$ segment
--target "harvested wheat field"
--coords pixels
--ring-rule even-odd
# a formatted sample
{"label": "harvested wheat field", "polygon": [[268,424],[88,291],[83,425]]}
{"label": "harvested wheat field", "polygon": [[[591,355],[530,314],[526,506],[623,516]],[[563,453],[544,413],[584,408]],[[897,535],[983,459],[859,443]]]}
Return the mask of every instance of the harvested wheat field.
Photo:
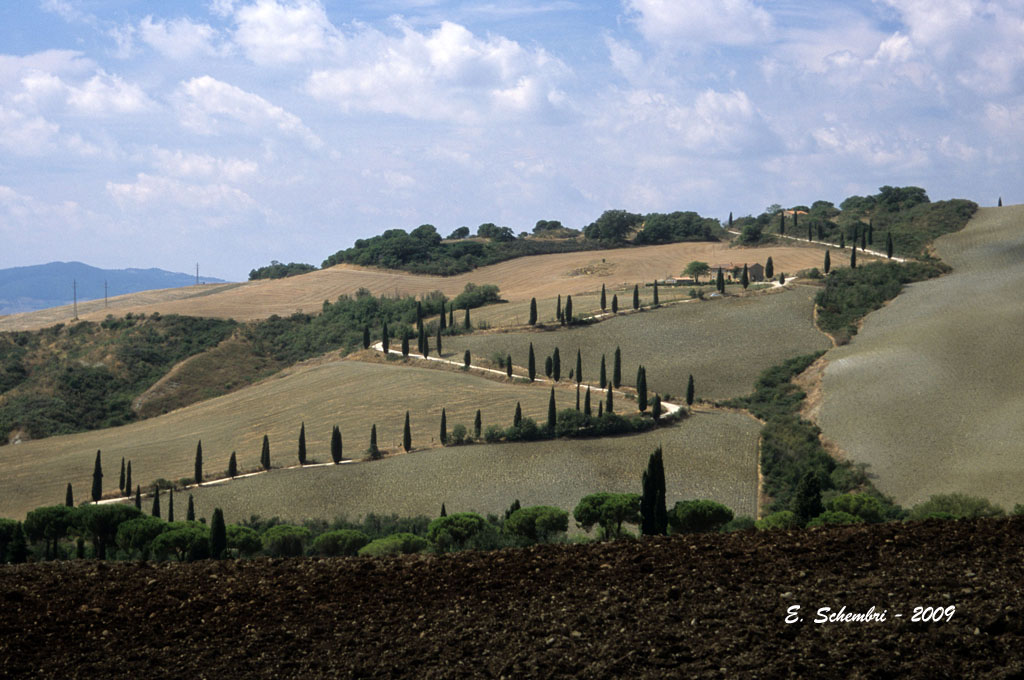
{"label": "harvested wheat field", "polygon": [[[319,312],[323,302],[365,288],[375,295],[418,295],[437,290],[454,297],[469,283],[499,285],[503,298],[512,301],[547,298],[600,290],[601,285],[623,286],[681,273],[686,264],[694,260],[716,263],[763,263],[772,256],[776,272],[792,272],[822,265],[822,248],[811,246],[732,248],[726,243],[697,242],[619,249],[543,255],[515,259],[451,277],[417,275],[404,272],[342,265],[291,278],[163,290],[112,298],[108,309],[101,302],[79,304],[79,318],[100,321],[108,314],[160,312],[241,320],[263,319],[273,314],[286,316],[298,311]],[[0,330],[28,330],[71,321],[73,314],[70,306],[0,318]]]}
{"label": "harvested wheat field", "polygon": [[[386,365],[353,361],[332,361],[288,369],[254,386],[127,426],[33,441],[0,447],[0,516],[19,517],[35,507],[62,502],[67,482],[72,482],[77,502],[87,499],[96,451],[102,450],[105,492],[116,492],[121,456],[132,461],[134,482],[146,485],[159,478],[174,480],[192,476],[197,441],[202,440],[205,472],[218,476],[226,470],[231,451],[237,451],[239,467],[244,470],[258,467],[263,434],[269,435],[273,466],[296,465],[300,423],[305,422],[309,461],[330,462],[329,444],[332,427],[337,423],[342,431],[345,457],[362,457],[369,444],[371,425],[376,424],[380,448],[399,450],[406,409],[410,411],[413,447],[429,447],[439,436],[441,408],[446,408],[449,431],[460,422],[471,430],[476,409],[481,409],[484,424],[511,424],[516,401],[522,402],[524,414],[542,421],[547,415],[549,387],[502,383],[456,371],[394,365],[401,360]],[[558,399],[575,399],[575,393],[567,390]]]}
{"label": "harvested wheat field", "polygon": [[851,344],[831,352],[822,383],[824,398],[818,421],[824,432],[856,461],[869,464],[879,488],[907,507],[938,493],[961,492],[987,497],[1009,509],[1024,500],[1024,418],[1024,334],[1024,308],[1020,301],[1024,280],[1024,206],[980,209],[963,231],[942,237],[934,243],[938,255],[953,267],[953,272],[941,278],[913,284],[886,307],[870,314]]}
{"label": "harvested wheat field", "polygon": [[641,476],[652,451],[661,444],[664,453],[668,507],[683,499],[710,498],[731,507],[737,515],[756,515],[758,422],[743,413],[699,412],[681,423],[638,435],[606,438],[474,445],[432,449],[377,461],[346,465],[274,471],[224,484],[189,490],[195,500],[197,516],[209,516],[215,506],[222,508],[228,521],[239,521],[253,514],[299,521],[308,518],[334,519],[342,514],[354,519],[367,513],[436,516],[444,502],[448,512],[502,513],[516,498],[525,506],[541,504],[561,507],[571,512],[582,496],[599,491],[639,493]]}
{"label": "harvested wheat field", "polygon": [[581,350],[584,381],[598,383],[601,355],[605,355],[607,376],[612,377],[613,355],[617,345],[622,349],[622,383],[634,386],[639,363],[645,365],[649,390],[684,396],[689,375],[694,374],[697,399],[716,400],[749,394],[760,372],[791,357],[831,347],[830,340],[813,325],[813,299],[818,287],[798,285],[785,289],[744,296],[687,302],[649,311],[621,314],[596,324],[549,332],[537,331],[479,334],[451,337],[444,349],[459,355],[467,347],[476,358],[489,359],[511,355],[514,365],[526,365],[529,344],[533,343],[539,372],[543,371],[545,358],[559,348],[562,380],[568,380],[569,371],[575,367],[577,349]]}

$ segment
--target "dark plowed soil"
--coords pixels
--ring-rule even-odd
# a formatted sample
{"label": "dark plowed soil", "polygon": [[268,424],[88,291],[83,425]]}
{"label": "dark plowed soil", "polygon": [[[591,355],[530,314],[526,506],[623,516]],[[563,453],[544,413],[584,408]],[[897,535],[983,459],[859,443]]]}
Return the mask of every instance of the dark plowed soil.
{"label": "dark plowed soil", "polygon": [[[0,568],[0,675],[7,677],[185,677],[189,678],[296,677],[565,677],[598,678],[675,677],[909,677],[932,678],[1021,677],[1024,671],[1024,519],[877,526],[794,532],[675,537],[648,541],[389,559],[311,559],[208,562],[182,565],[80,562]],[[819,607],[844,608],[846,613],[885,612],[885,621],[814,623]],[[943,622],[912,622],[916,607],[942,607]],[[785,624],[788,608],[799,604],[803,622]]]}

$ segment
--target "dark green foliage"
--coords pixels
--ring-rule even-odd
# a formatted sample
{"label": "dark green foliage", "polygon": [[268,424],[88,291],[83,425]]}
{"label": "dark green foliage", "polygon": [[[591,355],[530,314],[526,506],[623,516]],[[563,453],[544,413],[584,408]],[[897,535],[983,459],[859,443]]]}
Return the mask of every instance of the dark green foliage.
{"label": "dark green foliage", "polygon": [[662,413],[662,408],[660,395],[656,393],[653,397],[651,403],[651,413],[653,421],[657,424],[660,422],[660,417]]}
{"label": "dark green foliage", "polygon": [[14,540],[14,535],[19,529],[19,523],[14,520],[4,518],[0,518],[0,565],[8,561],[10,543]]}
{"label": "dark green foliage", "polygon": [[194,476],[196,484],[201,484],[203,479],[203,464],[201,439],[197,444],[194,466]]}
{"label": "dark green foliage", "polygon": [[368,349],[371,343],[370,338],[369,326],[364,326],[363,331],[363,348]]}
{"label": "dark green foliage", "polygon": [[528,376],[530,381],[533,382],[535,380],[536,372],[536,363],[534,351],[532,341],[529,346],[528,355]]}
{"label": "dark green foliage", "polygon": [[151,511],[151,515],[156,518],[161,518],[160,495],[160,489],[158,486],[154,491],[152,507]]}
{"label": "dark green foliage", "polygon": [[435,344],[438,357],[442,357],[442,337],[440,327],[436,334]]}
{"label": "dark green foliage", "polygon": [[577,385],[576,388],[575,411],[580,411],[580,385]]}
{"label": "dark green foliage", "polygon": [[602,492],[589,495],[582,498],[574,510],[573,515],[577,522],[585,531],[589,531],[596,525],[602,527],[602,538],[616,538],[622,536],[622,523],[640,524],[640,509],[641,495],[628,493],[623,494]]}
{"label": "dark green foliage", "polygon": [[873,245],[873,233],[874,229],[873,224],[873,219],[869,223],[867,233],[867,245]]}
{"label": "dark green foliage", "polygon": [[125,488],[126,479],[125,478],[125,460],[122,456],[120,468],[119,483],[119,491],[124,492]]}
{"label": "dark green foliage", "polygon": [[262,548],[262,541],[258,533],[251,528],[237,525],[228,525],[226,528],[226,541],[228,550],[240,555],[247,556],[251,556],[259,552]]}
{"label": "dark green foliage", "polygon": [[238,474],[237,459],[236,452],[232,451],[229,461],[227,472],[228,477],[233,478]]}
{"label": "dark green foliage", "polygon": [[403,448],[406,452],[410,451],[412,446],[410,416],[410,412],[406,410],[403,432],[403,438],[402,442]]}
{"label": "dark green foliage", "polygon": [[640,504],[641,526],[641,534],[646,535],[664,535],[667,530],[668,521],[665,496],[666,486],[662,450],[659,446],[650,456],[647,468],[642,475],[642,491]]}
{"label": "dark green foliage", "polygon": [[790,381],[804,371],[821,356],[821,352],[793,358],[763,371],[755,383],[753,395],[726,401],[725,405],[749,410],[753,415],[762,420],[788,416],[798,410],[801,403],[806,395],[800,388]]}
{"label": "dark green foliage", "polygon": [[310,546],[315,554],[332,557],[341,556],[355,556],[359,550],[370,542],[370,538],[363,532],[350,529],[345,529],[326,532],[317,537]]}
{"label": "dark green foliage", "polygon": [[359,556],[379,557],[387,555],[408,554],[414,554],[426,550],[429,546],[429,542],[424,538],[411,533],[401,532],[373,540],[357,552]]}
{"label": "dark green foliage", "polygon": [[745,291],[749,287],[749,278],[748,267],[746,263],[744,264],[741,276],[741,284]]}
{"label": "dark green foliage", "polygon": [[377,433],[375,424],[373,424],[371,430],[370,443],[367,451],[371,459],[376,460],[381,458],[381,453],[377,444]]}
{"label": "dark green foliage", "polygon": [[67,485],[65,500],[65,507],[74,507],[72,484],[69,482]]}
{"label": "dark green foliage", "polygon": [[553,366],[553,362],[552,357],[549,356],[545,358],[545,374],[548,378],[552,378]]}
{"label": "dark green foliage", "polygon": [[440,551],[448,551],[465,547],[488,528],[486,520],[476,513],[463,512],[437,518],[430,523],[427,533],[428,540],[435,544]]}
{"label": "dark green foliage", "polygon": [[446,508],[444,503],[442,503],[440,514],[439,516],[442,517],[446,517],[447,515]]}
{"label": "dark green foliage", "polygon": [[310,539],[311,533],[308,528],[282,524],[270,527],[263,534],[263,540],[264,548],[271,557],[297,557],[303,555],[305,543]]}
{"label": "dark green foliage", "polygon": [[388,329],[386,321],[382,323],[381,339],[382,337],[382,350],[385,355],[387,355],[389,351],[390,338]]}
{"label": "dark green foliage", "polygon": [[621,387],[621,351],[619,347],[616,347],[613,362],[612,385],[616,388]]}
{"label": "dark green foliage", "polygon": [[537,306],[536,297],[531,298],[529,317],[529,323],[532,327],[532,325],[536,325],[537,321]]}
{"label": "dark green foliage", "polygon": [[581,383],[583,379],[582,376],[582,372],[581,353],[578,348],[576,360],[575,377],[577,384]]}
{"label": "dark green foliage", "polygon": [[913,507],[909,512],[909,519],[915,520],[926,519],[930,517],[941,516],[959,519],[970,519],[982,517],[996,517],[1005,515],[1005,511],[1000,507],[983,498],[971,496],[959,493],[931,495],[928,500]]}
{"label": "dark green foliage", "polygon": [[773,260],[770,255],[767,259],[765,266],[764,273],[766,279],[770,280],[774,278],[774,269]]}
{"label": "dark green foliage", "polygon": [[22,522],[17,522],[10,540],[9,554],[11,563],[16,564],[21,564],[27,561],[29,553]]}
{"label": "dark green foliage", "polygon": [[438,329],[442,332],[446,330],[447,326],[446,319],[445,306],[443,303],[439,314],[438,325]]}
{"label": "dark green foliage", "polygon": [[795,490],[791,508],[801,524],[805,524],[822,513],[824,509],[821,499],[821,487],[818,473],[814,470],[808,470],[801,478]]}
{"label": "dark green foliage", "polygon": [[652,303],[655,307],[659,306],[660,302],[659,303],[658,283],[656,279],[653,283],[653,299]]}
{"label": "dark green foliage", "polygon": [[474,420],[474,438],[478,440],[480,439],[482,432],[482,421],[481,410],[477,409]]}
{"label": "dark green foliage", "polygon": [[510,380],[513,376],[513,366],[510,354],[506,356],[506,375]]}
{"label": "dark green foliage", "polygon": [[779,234],[784,235],[785,233],[785,212],[780,212]]}
{"label": "dark green foliage", "polygon": [[448,438],[447,426],[446,417],[446,410],[442,408],[439,433],[439,440],[442,445],[447,444]]}
{"label": "dark green foliage", "polygon": [[[44,554],[44,559],[52,559],[57,557],[58,540],[65,538],[72,524],[73,508],[65,505],[39,507],[28,513],[23,524],[23,529],[28,539],[33,542],[45,541]],[[2,554],[0,554],[0,562],[2,562]]]}
{"label": "dark green foliage", "polygon": [[869,493],[848,493],[833,497],[825,504],[828,511],[847,513],[866,523],[878,523],[887,520],[887,512],[883,503],[875,496]]}
{"label": "dark green foliage", "polygon": [[472,283],[467,283],[463,290],[451,303],[453,307],[469,309],[483,306],[501,301],[499,286],[491,284],[479,285]]}
{"label": "dark green foliage", "polygon": [[339,426],[335,425],[332,430],[331,443],[331,453],[332,461],[336,464],[340,463],[343,459],[342,438]]}
{"label": "dark green foliage", "polygon": [[561,370],[560,363],[560,354],[559,350],[556,346],[553,351],[552,364],[552,379],[556,382],[560,380],[560,374]]}
{"label": "dark green foliage", "polygon": [[588,385],[584,398],[584,403],[583,412],[585,417],[589,418],[592,412],[591,407],[591,395],[590,386]]}
{"label": "dark green foliage", "polygon": [[135,499],[134,504],[136,509],[141,511],[141,485],[136,485]]}
{"label": "dark green foliage", "polygon": [[602,311],[605,311],[607,306],[606,291],[605,284],[602,283],[600,298],[600,306]]}
{"label": "dark green foliage", "polygon": [[627,235],[640,225],[643,220],[643,216],[622,210],[607,210],[596,221],[583,228],[583,233],[586,239],[604,242],[609,245],[618,242],[624,241]]}
{"label": "dark green foliage", "polygon": [[189,494],[186,516],[186,521],[191,522],[195,521],[195,512],[193,496]]}
{"label": "dark green foliage", "polygon": [[174,492],[173,488],[169,490],[167,510],[167,522],[174,522],[174,511],[173,507],[174,501]]}
{"label": "dark green foliage", "polygon": [[268,436],[265,434],[262,442],[261,453],[261,465],[264,470],[269,470],[271,466],[270,455],[270,448]]}
{"label": "dark green foliage", "polygon": [[723,270],[719,266],[716,278],[716,288],[718,292],[724,294],[725,290],[725,282]]}
{"label": "dark green foliage", "polygon": [[840,236],[840,249],[844,249],[845,247],[845,233],[841,233]]}
{"label": "dark green foliage", "polygon": [[557,423],[557,411],[554,390],[552,386],[550,393],[547,420],[547,427],[549,431],[554,431]]}
{"label": "dark green foliage", "polygon": [[214,559],[222,559],[225,555],[227,548],[227,540],[226,527],[223,512],[220,508],[215,508],[212,515],[210,530],[210,541],[209,554]]}
{"label": "dark green foliage", "polygon": [[563,316],[564,323],[567,324],[572,325],[574,321],[573,318],[573,307],[571,295],[567,295],[567,297],[564,311]]}
{"label": "dark green foliage", "polygon": [[612,301],[611,309],[613,314],[617,314],[618,310],[618,305],[617,294],[613,294]]}
{"label": "dark green foliage", "polygon": [[463,326],[466,331],[468,331],[472,329],[471,321],[470,316],[470,309],[467,307],[465,310],[464,320],[464,324]]}
{"label": "dark green foliage", "polygon": [[513,426],[514,428],[518,428],[522,421],[522,415],[521,404],[517,401],[515,412],[514,411]]}
{"label": "dark green foliage", "polygon": [[734,515],[731,509],[719,503],[709,500],[690,500],[677,502],[668,515],[668,522],[671,526],[673,533],[694,533],[715,532],[720,530],[733,519]]}
{"label": "dark green foliage", "polygon": [[688,378],[686,393],[686,400],[687,406],[692,406],[694,401],[695,393],[694,379],[691,373]]}
{"label": "dark green foliage", "polygon": [[305,432],[304,421],[301,424],[298,442],[298,459],[300,465],[305,465],[307,457],[307,453]]}
{"label": "dark green foliage", "polygon": [[862,251],[866,250],[867,240],[867,230],[862,228],[861,231],[861,249]]}
{"label": "dark green foliage", "polygon": [[88,536],[92,541],[95,555],[100,560],[106,559],[106,548],[114,543],[118,527],[124,522],[140,516],[139,510],[132,506],[120,504],[108,504],[106,505],[85,505],[74,509],[72,516],[72,524],[81,535]]}
{"label": "dark green foliage", "polygon": [[780,284],[784,284],[785,282],[785,274],[780,272],[778,280]]}
{"label": "dark green foliage", "polygon": [[855,269],[857,265],[857,252],[856,247],[851,248],[850,267],[851,269]]}
{"label": "dark green foliage", "polygon": [[838,511],[826,510],[809,521],[806,525],[807,528],[811,528],[832,525],[843,525],[863,523],[863,520],[856,516],[843,511]]}
{"label": "dark green foliage", "polygon": [[828,274],[831,268],[830,255],[830,251],[826,249],[824,260],[823,270],[825,274]]}
{"label": "dark green foliage", "polygon": [[632,307],[634,310],[638,310],[640,306],[638,284],[634,285],[632,300]]}
{"label": "dark green foliage", "polygon": [[101,463],[101,453],[98,449],[96,456],[93,473],[91,495],[93,502],[99,501],[102,496],[102,483],[103,475]]}
{"label": "dark green foliage", "polygon": [[613,389],[610,388],[606,390],[606,397],[605,410],[606,414],[612,414],[614,411],[614,406]]}
{"label": "dark green foliage", "polygon": [[301,263],[294,263],[283,264],[273,259],[270,265],[251,270],[249,274],[249,280],[270,279],[277,279],[294,276],[318,270],[314,265]]}
{"label": "dark green foliage", "polygon": [[407,358],[409,354],[410,349],[409,344],[409,338],[408,333],[403,333],[401,341],[401,352],[403,357]]}
{"label": "dark green foliage", "polygon": [[799,521],[795,514],[789,510],[782,510],[770,514],[760,520],[756,520],[756,527],[759,531],[770,530],[789,530],[799,528]]}
{"label": "dark green foliage", "polygon": [[606,367],[605,356],[602,354],[599,372],[599,386],[602,390],[606,387],[607,383]]}
{"label": "dark green foliage", "polygon": [[894,246],[891,232],[888,232],[886,239],[886,254],[887,258],[891,259],[893,255]]}
{"label": "dark green foliage", "polygon": [[559,322],[564,324],[564,318],[562,310],[561,294],[557,295],[556,310],[556,318]]}
{"label": "dark green foliage", "polygon": [[120,524],[115,536],[115,544],[123,551],[130,556],[137,554],[143,559],[148,558],[152,543],[158,536],[168,529],[168,523],[156,517],[141,516],[126,521]]}
{"label": "dark green foliage", "polygon": [[721,226],[717,219],[711,218],[705,218],[694,212],[675,212],[668,214],[653,213],[644,217],[643,229],[636,233],[635,242],[639,244],[648,244],[693,241],[718,241],[721,230]]}
{"label": "dark green foliage", "polygon": [[568,530],[568,513],[560,508],[549,506],[533,506],[525,508],[517,508],[509,513],[503,526],[503,531],[509,535],[518,537],[530,544],[548,542]]}
{"label": "dark green foliage", "polygon": [[638,399],[638,410],[642,412],[646,410],[648,405],[647,384],[645,367],[641,365],[638,369],[637,385]]}

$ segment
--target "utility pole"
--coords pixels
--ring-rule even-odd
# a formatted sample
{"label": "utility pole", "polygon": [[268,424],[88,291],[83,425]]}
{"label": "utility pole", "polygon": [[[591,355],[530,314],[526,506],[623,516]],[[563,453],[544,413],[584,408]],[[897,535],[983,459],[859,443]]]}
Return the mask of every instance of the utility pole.
{"label": "utility pole", "polygon": [[199,272],[199,263],[196,263],[196,286],[200,285]]}
{"label": "utility pole", "polygon": [[77,281],[73,279],[73,294],[74,316],[73,320],[76,321],[78,320],[77,305]]}
{"label": "utility pole", "polygon": [[104,307],[106,308],[108,305],[108,289],[107,282],[105,279],[104,284]]}

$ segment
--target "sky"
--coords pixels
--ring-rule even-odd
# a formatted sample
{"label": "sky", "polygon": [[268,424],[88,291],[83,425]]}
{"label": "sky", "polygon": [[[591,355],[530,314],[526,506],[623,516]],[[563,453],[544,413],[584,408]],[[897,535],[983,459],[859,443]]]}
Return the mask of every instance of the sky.
{"label": "sky", "polygon": [[154,267],[239,280],[271,260],[313,262],[387,229],[433,224],[441,234],[489,222],[528,232],[541,219],[583,227],[609,208],[644,213],[692,210],[716,218],[760,213],[770,204],[794,205],[875,193],[882,184],[923,186],[933,200],[962,197],[987,205],[1024,202],[1024,0],[585,0],[175,0],[9,0],[0,8],[0,268],[71,259],[106,268]]}

